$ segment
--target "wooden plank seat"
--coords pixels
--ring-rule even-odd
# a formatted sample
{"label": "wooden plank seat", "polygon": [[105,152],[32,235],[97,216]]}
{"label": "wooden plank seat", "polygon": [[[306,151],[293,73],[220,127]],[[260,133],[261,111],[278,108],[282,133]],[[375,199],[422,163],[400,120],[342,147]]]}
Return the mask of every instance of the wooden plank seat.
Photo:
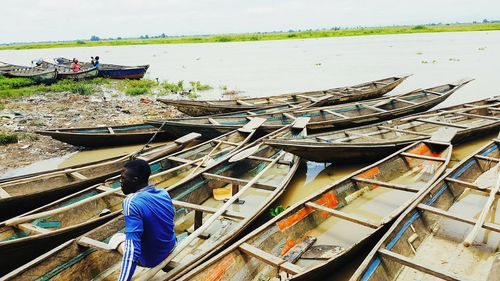
{"label": "wooden plank seat", "polygon": [[[461,185],[467,188],[483,192],[488,193],[491,191],[491,188],[483,188],[475,184],[460,180],[448,177],[444,179],[446,180],[445,181],[449,183]],[[496,194],[500,194],[500,190],[499,192]]]}
{"label": "wooden plank seat", "polygon": [[44,234],[49,233],[52,231],[48,229],[47,229],[34,225],[30,223],[23,223],[16,225],[16,227],[24,231],[35,232],[33,233],[40,234]]}
{"label": "wooden plank seat", "polygon": [[107,127],[108,130],[110,134],[115,134],[114,130],[110,127]]}
{"label": "wooden plank seat", "polygon": [[377,85],[378,84],[379,85],[386,86],[390,84],[391,83],[387,83],[378,81],[374,81],[373,84]]}
{"label": "wooden plank seat", "polygon": [[[202,176],[208,179],[224,182],[231,184],[241,185],[243,186],[249,183],[251,181],[236,178],[219,175],[210,173],[202,173]],[[252,187],[260,189],[272,191],[276,189],[278,187],[276,186],[259,183],[255,182],[252,186]]]}
{"label": "wooden plank seat", "polygon": [[378,249],[378,253],[382,256],[396,262],[408,267],[412,268],[430,275],[449,281],[473,281],[469,279],[464,279],[463,277],[459,277],[447,271],[441,270],[441,269],[424,265],[407,257],[385,249]]}
{"label": "wooden plank seat", "polygon": [[478,159],[479,159],[492,162],[500,162],[500,159],[499,158],[495,158],[481,155],[475,155],[474,157]]}
{"label": "wooden plank seat", "polygon": [[208,120],[211,124],[216,125],[220,125],[220,123],[214,119],[212,118],[208,118]]}
{"label": "wooden plank seat", "polygon": [[[475,219],[469,218],[456,214],[437,208],[424,204],[421,203],[417,205],[417,207],[420,211],[425,211],[447,218],[472,225],[475,225],[477,220]],[[496,232],[500,232],[500,225],[493,223],[489,222],[485,222],[482,227],[487,230],[493,231]]]}
{"label": "wooden plank seat", "polygon": [[190,160],[174,156],[168,156],[167,159],[168,159],[175,162],[182,163],[189,163],[193,161],[191,160]]}
{"label": "wooden plank seat", "polygon": [[443,122],[432,120],[421,118],[419,118],[415,120],[417,121],[431,124],[446,126],[453,127],[461,129],[467,129],[468,127],[469,126],[455,124]]}
{"label": "wooden plank seat", "polygon": [[404,103],[415,105],[418,104],[418,103],[411,101],[403,99],[398,98],[394,98],[394,100]]}
{"label": "wooden plank seat", "polygon": [[244,243],[239,246],[239,250],[243,252],[264,262],[265,263],[291,274],[297,274],[304,271],[304,269],[285,260],[281,258],[268,253],[247,243]]}
{"label": "wooden plank seat", "polygon": [[367,108],[373,110],[380,112],[387,112],[387,110],[383,109],[373,106],[366,104],[357,103],[356,106],[361,107]]}
{"label": "wooden plank seat", "polygon": [[[204,212],[209,214],[213,214],[217,212],[219,210],[218,209],[206,206],[191,203],[177,200],[172,200],[174,206],[179,207],[185,208],[200,212]],[[226,210],[223,214],[222,216],[235,219],[239,219],[241,220],[246,218],[245,216],[237,212]]]}
{"label": "wooden plank seat", "polygon": [[282,113],[282,115],[289,119],[290,119],[294,120],[298,118],[292,115],[293,114],[286,113]]}
{"label": "wooden plank seat", "polygon": [[486,116],[475,114],[459,112],[455,113],[457,115],[475,118],[485,119],[489,120],[500,121],[500,118],[491,116]]}
{"label": "wooden plank seat", "polygon": [[351,222],[365,226],[375,229],[376,229],[381,225],[368,219],[363,218],[350,214],[337,210],[326,207],[313,202],[308,202],[304,204],[306,205],[306,206],[311,208],[318,209],[317,210],[329,213],[334,216]]}
{"label": "wooden plank seat", "polygon": [[116,249],[111,248],[108,244],[91,238],[85,236],[81,236],[77,241],[77,244],[84,247],[89,248],[93,248],[104,251],[109,252],[114,250]]}
{"label": "wooden plank seat", "polygon": [[431,134],[418,132],[410,130],[404,129],[395,128],[391,127],[383,126],[378,126],[378,128],[382,129],[396,132],[412,134],[422,136],[431,136]]}
{"label": "wooden plank seat", "polygon": [[11,197],[9,193],[7,193],[4,189],[0,187],[0,198],[6,198]]}
{"label": "wooden plank seat", "polygon": [[366,179],[358,177],[352,177],[352,180],[363,183],[369,184],[371,185],[382,186],[382,187],[394,189],[409,192],[413,192],[415,193],[421,190],[408,186],[397,184],[384,182],[376,180],[370,179]]}
{"label": "wooden plank seat", "polygon": [[81,180],[86,180],[89,178],[83,175],[78,172],[74,171],[76,172],[73,172],[69,173],[70,176],[76,179]]}
{"label": "wooden plank seat", "polygon": [[253,106],[253,104],[246,102],[242,100],[236,100],[237,103],[241,105],[248,106]]}
{"label": "wooden plank seat", "polygon": [[325,112],[332,115],[345,119],[348,119],[348,117],[346,116],[331,110],[326,109],[322,109],[319,111],[324,112]]}
{"label": "wooden plank seat", "polygon": [[401,155],[407,157],[415,158],[420,159],[433,161],[444,162],[447,160],[444,158],[436,157],[423,155],[410,153],[404,152],[402,152]]}
{"label": "wooden plank seat", "polygon": [[[249,159],[259,161],[271,162],[275,159],[262,157],[252,155],[250,156],[248,156],[247,159]],[[281,159],[277,161],[277,164],[288,165],[292,165],[292,163],[293,162]]]}
{"label": "wooden plank seat", "polygon": [[444,94],[439,92],[428,90],[423,90],[424,93],[427,93],[435,95],[441,96]]}
{"label": "wooden plank seat", "polygon": [[212,140],[212,142],[224,144],[234,146],[239,146],[239,144],[232,142],[221,140]]}

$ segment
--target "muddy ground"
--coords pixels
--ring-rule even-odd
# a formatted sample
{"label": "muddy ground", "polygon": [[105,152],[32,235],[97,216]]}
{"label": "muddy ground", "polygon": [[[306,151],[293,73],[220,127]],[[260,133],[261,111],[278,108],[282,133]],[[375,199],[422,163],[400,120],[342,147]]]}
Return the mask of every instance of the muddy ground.
{"label": "muddy ground", "polygon": [[50,93],[31,96],[13,100],[3,100],[5,107],[0,113],[0,133],[17,133],[19,142],[0,146],[0,176],[11,169],[28,165],[38,161],[65,155],[82,149],[81,147],[77,147],[54,140],[49,137],[35,134],[34,130],[59,128],[125,124],[142,122],[148,119],[167,118],[179,116],[180,113],[173,108],[157,102],[155,96],[130,97],[117,90],[104,89],[89,95],[84,95],[68,93]]}

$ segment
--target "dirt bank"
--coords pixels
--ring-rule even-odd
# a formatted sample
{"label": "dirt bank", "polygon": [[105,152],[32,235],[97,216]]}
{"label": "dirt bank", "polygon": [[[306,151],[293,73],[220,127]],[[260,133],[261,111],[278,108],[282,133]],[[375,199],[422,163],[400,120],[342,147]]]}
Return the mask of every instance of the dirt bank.
{"label": "dirt bank", "polygon": [[178,112],[174,109],[155,101],[156,96],[130,97],[117,90],[109,89],[104,89],[90,95],[83,95],[68,93],[50,93],[32,96],[14,100],[3,100],[5,107],[0,113],[0,133],[14,133],[18,136],[19,142],[0,146],[0,176],[11,169],[28,165],[38,161],[64,155],[82,149],[49,138],[32,133],[36,130],[54,128],[125,124],[142,122],[147,119],[166,118],[178,116]]}

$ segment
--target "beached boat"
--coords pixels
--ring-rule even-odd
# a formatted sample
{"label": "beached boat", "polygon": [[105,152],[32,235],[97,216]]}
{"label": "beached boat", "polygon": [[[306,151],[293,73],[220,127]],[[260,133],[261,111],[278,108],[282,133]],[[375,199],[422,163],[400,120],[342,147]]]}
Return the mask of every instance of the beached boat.
{"label": "beached boat", "polygon": [[[234,238],[260,214],[266,210],[270,205],[284,190],[299,165],[299,159],[292,155],[261,144],[261,138],[248,147],[230,154],[217,164],[201,169],[187,179],[167,188],[176,208],[175,223],[178,244],[176,250],[183,248],[169,264],[171,270],[164,277],[175,279],[177,275],[201,262]],[[121,256],[114,251],[108,251],[106,243],[113,234],[123,230],[124,226],[123,216],[119,216],[108,223],[91,231],[80,238],[70,241],[34,260],[4,277],[7,280],[18,280],[31,277],[35,274],[41,278],[63,278],[77,273],[82,280],[101,278],[116,279],[120,271]],[[283,134],[305,133],[303,129],[292,129],[290,126],[265,137],[271,137]],[[219,216],[212,215],[224,206],[229,208]],[[235,205],[233,201],[222,203],[225,195],[233,200],[238,199]],[[113,196],[118,197],[121,195],[111,190]],[[136,274],[146,270],[138,267]],[[197,240],[193,243],[184,243],[192,239]],[[94,256],[99,256],[99,263],[94,260]],[[207,225],[209,220],[215,220],[211,225]]]}
{"label": "beached boat", "polygon": [[[120,212],[123,195],[120,191],[120,175],[106,180],[105,183],[95,185],[70,195],[55,202],[12,219],[0,223],[0,259],[7,261],[3,263],[1,275],[17,267],[46,252],[64,242],[96,227],[117,216]],[[152,173],[149,183],[153,183],[159,188],[166,188],[183,180],[195,176],[195,172],[224,161],[232,153],[253,139],[256,127],[263,121],[256,119],[253,127],[247,127],[243,130],[237,130],[222,136],[150,162]]]}
{"label": "beached boat", "polygon": [[437,179],[444,171],[451,156],[452,145],[436,141],[423,141],[409,146],[320,190],[288,208],[282,213],[258,228],[206,262],[185,274],[180,280],[206,280],[215,276],[220,280],[268,280],[279,275],[284,279],[311,280],[333,270],[355,254],[357,250],[367,246],[374,237],[379,237],[390,223]]}
{"label": "beached boat", "polygon": [[341,87],[324,90],[307,92],[293,93],[273,96],[253,98],[244,98],[232,100],[219,100],[203,101],[181,100],[176,100],[160,98],[158,100],[168,105],[174,106],[180,111],[191,116],[201,116],[247,110],[266,107],[270,107],[282,104],[299,103],[309,101],[313,101],[309,106],[315,106],[330,105],[369,99],[380,97],[392,90],[405,80],[409,76],[402,76],[398,77],[392,77],[368,82],[348,87]]}
{"label": "beached boat", "polygon": [[[139,79],[143,78],[149,67],[149,65],[129,66],[110,64],[100,64],[98,68],[99,72],[98,76],[101,77],[115,79]],[[71,65],[71,60],[64,58],[55,58],[54,61],[58,64],[67,66]],[[91,68],[93,65],[89,62],[84,62],[83,65],[84,68]]]}
{"label": "beached boat", "polygon": [[0,75],[3,75],[7,77],[18,78],[16,77],[24,78],[28,78],[33,80],[38,83],[47,84],[53,83],[57,77],[57,71],[54,69],[44,69],[32,67],[22,66],[13,65],[0,62]]}
{"label": "beached boat", "polygon": [[[268,120],[258,129],[271,132],[285,125],[291,124],[298,117],[311,117],[311,121],[306,125],[310,133],[325,130],[333,130],[369,124],[427,110],[442,102],[457,90],[471,80],[465,80],[452,84],[446,84],[426,89],[413,91],[408,93],[384,98],[339,105],[296,110],[288,112],[255,115]],[[165,123],[164,129],[176,136],[183,135],[189,132],[201,133],[203,138],[211,138],[239,127],[250,121],[247,117],[234,117],[218,116],[216,117],[192,118],[184,118],[180,120],[168,120],[156,122],[156,126]]]}
{"label": "beached boat", "polygon": [[475,280],[493,281],[500,279],[500,258],[499,254],[500,236],[499,202],[498,198],[500,182],[500,158],[500,139],[496,139],[458,164],[438,181],[399,218],[373,249],[350,280],[376,281],[443,280]]}
{"label": "beached boat", "polygon": [[57,79],[61,80],[62,79],[83,80],[87,79],[91,79],[97,77],[99,70],[95,67],[83,68],[77,72],[72,71],[68,66],[59,65],[44,61],[40,63],[39,67],[46,69],[57,69]]}
{"label": "beached boat", "polygon": [[190,134],[176,140],[171,144],[162,145],[154,148],[149,148],[136,152],[130,154],[76,166],[53,170],[42,173],[17,177],[11,180],[5,178],[0,184],[0,220],[7,219],[46,204],[67,195],[102,181],[107,178],[119,174],[124,164],[131,159],[139,157],[148,161],[152,161],[159,158],[177,151],[183,148],[200,136],[197,134]]}
{"label": "beached boat", "polygon": [[304,159],[317,162],[333,162],[337,161],[348,162],[356,162],[376,160],[386,156],[411,143],[429,138],[432,133],[443,127],[457,128],[459,130],[451,142],[454,144],[498,130],[500,126],[500,96],[462,104],[441,109],[370,125],[343,130],[310,135],[303,139],[277,139],[265,141],[269,144],[295,154]]}
{"label": "beached boat", "polygon": [[135,144],[145,144],[155,136],[153,141],[164,141],[173,139],[173,135],[164,130],[160,130],[151,124],[136,124],[113,126],[78,128],[64,128],[34,131],[39,134],[49,136],[55,139],[75,146],[92,147],[121,146]]}

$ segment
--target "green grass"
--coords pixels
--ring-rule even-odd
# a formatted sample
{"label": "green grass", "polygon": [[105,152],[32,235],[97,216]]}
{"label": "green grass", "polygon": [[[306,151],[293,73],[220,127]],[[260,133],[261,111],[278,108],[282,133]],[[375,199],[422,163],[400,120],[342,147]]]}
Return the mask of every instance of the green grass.
{"label": "green grass", "polygon": [[[31,95],[40,93],[53,92],[67,92],[80,94],[84,95],[88,95],[92,93],[97,90],[100,85],[104,85],[109,83],[107,79],[103,79],[97,78],[98,79],[80,81],[66,80],[62,80],[50,85],[31,85],[24,87],[16,87],[20,85],[19,83],[6,82],[2,84],[2,80],[0,80],[0,85],[12,85],[9,87],[0,87],[0,98],[17,98]],[[16,79],[20,79],[18,78],[4,78],[7,80]]]}
{"label": "green grass", "polygon": [[17,135],[13,134],[8,134],[0,133],[0,145],[3,145],[11,143],[17,143],[18,140]]}
{"label": "green grass", "polygon": [[163,81],[160,85],[165,91],[168,94],[172,93],[183,92],[184,90],[184,82],[185,81],[181,80],[176,83],[170,83],[167,81]]}
{"label": "green grass", "polygon": [[1,75],[0,76],[0,90],[15,89],[34,85],[37,83],[33,80],[28,78],[8,78]]}
{"label": "green grass", "polygon": [[134,45],[153,44],[172,44],[222,42],[235,42],[246,41],[269,40],[301,39],[308,38],[337,37],[372,35],[395,34],[445,32],[481,31],[496,30],[500,30],[500,23],[494,23],[445,24],[431,25],[400,26],[365,28],[355,28],[345,29],[335,28],[324,30],[320,30],[281,32],[257,33],[196,36],[189,36],[158,38],[113,40],[87,41],[82,40],[63,42],[40,43],[10,44],[0,46],[0,50],[6,50],[13,49],[17,50],[26,49],[56,48],[77,47]]}

